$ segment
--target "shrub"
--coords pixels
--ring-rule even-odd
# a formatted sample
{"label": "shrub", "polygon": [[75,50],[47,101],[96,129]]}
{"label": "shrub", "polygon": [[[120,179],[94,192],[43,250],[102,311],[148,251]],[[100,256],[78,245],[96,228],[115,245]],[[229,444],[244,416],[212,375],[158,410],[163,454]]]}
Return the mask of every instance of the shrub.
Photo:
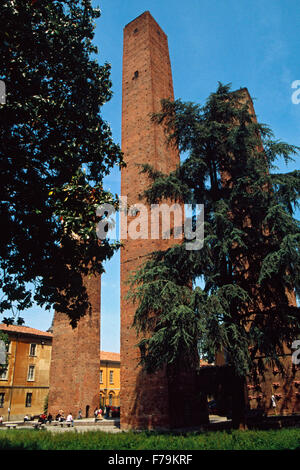
{"label": "shrub", "polygon": [[81,433],[73,432],[53,433],[49,431],[21,430],[0,430],[0,449],[33,450],[275,450],[300,449],[299,434],[299,429],[295,428],[261,431],[237,431],[197,432],[184,434],[149,432],[124,432],[113,434],[100,431],[93,431]]}

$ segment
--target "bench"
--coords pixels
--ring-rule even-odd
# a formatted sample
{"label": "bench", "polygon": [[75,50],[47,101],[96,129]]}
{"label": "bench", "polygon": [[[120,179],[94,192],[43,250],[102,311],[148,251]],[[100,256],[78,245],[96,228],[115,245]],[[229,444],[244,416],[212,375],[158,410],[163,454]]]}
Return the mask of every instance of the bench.
{"label": "bench", "polygon": [[16,428],[17,424],[6,424],[5,426],[10,429],[11,428]]}
{"label": "bench", "polygon": [[43,423],[35,423],[31,426],[33,426],[33,428],[38,429],[44,429],[46,425]]}
{"label": "bench", "polygon": [[[59,426],[63,427],[65,425],[67,427],[71,427],[72,425],[72,424],[73,423],[64,421],[62,422],[53,422],[54,427],[55,426]],[[73,424],[74,427],[74,422]]]}

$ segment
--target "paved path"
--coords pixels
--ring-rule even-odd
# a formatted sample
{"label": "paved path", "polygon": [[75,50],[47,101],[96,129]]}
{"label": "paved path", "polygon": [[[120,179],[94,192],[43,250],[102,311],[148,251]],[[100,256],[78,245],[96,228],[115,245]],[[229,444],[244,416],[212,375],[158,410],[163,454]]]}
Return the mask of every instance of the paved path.
{"label": "paved path", "polygon": [[[74,420],[74,427],[68,427],[64,420],[62,427],[60,423],[54,421],[50,424],[43,425],[42,428],[48,430],[52,432],[62,432],[66,431],[70,432],[100,431],[111,432],[120,432],[120,419],[108,419],[98,420],[96,423],[94,418],[86,418],[88,419]],[[15,426],[14,429],[29,429],[31,430],[39,423],[35,420],[24,423],[24,421],[8,421],[4,422],[0,429],[9,429],[9,427]]]}
{"label": "paved path", "polygon": [[[120,419],[105,419],[95,422],[94,418],[86,418],[88,419],[74,420],[74,427],[68,427],[64,421],[63,426],[59,423],[54,421],[50,424],[44,425],[41,431],[46,430],[55,433],[69,432],[80,433],[91,431],[102,431],[110,433],[114,433],[127,432],[120,429]],[[17,429],[28,429],[32,430],[37,423],[37,420],[26,423],[22,421],[18,421],[4,422],[0,429],[9,429],[6,425],[10,425],[15,424]],[[227,421],[227,417],[222,417],[215,415],[210,415],[210,423],[213,424],[225,422]],[[177,432],[184,432],[201,430],[201,427],[196,427],[194,428],[190,428],[178,429]]]}

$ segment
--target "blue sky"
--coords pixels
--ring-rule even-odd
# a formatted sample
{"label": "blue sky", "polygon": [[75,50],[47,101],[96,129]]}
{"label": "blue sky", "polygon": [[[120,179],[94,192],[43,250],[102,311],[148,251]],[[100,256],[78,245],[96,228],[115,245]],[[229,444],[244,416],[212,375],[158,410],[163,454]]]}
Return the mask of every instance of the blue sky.
{"label": "blue sky", "polygon": [[[277,138],[300,147],[300,104],[293,104],[291,98],[294,91],[291,87],[293,82],[300,79],[300,37],[299,33],[300,15],[300,0],[187,0],[183,1],[175,0],[94,0],[94,5],[100,7],[102,14],[98,20],[95,35],[95,42],[99,48],[98,59],[99,63],[110,62],[112,67],[113,99],[102,108],[103,117],[110,123],[115,142],[121,143],[121,98],[123,31],[125,25],[148,9],[167,35],[172,68],[175,98],[180,98],[185,101],[194,101],[203,104],[210,93],[216,89],[218,81],[225,83],[232,83],[232,89],[247,87],[254,100],[255,110],[259,121],[268,124],[273,130]],[[119,287],[119,254],[106,264],[106,273],[102,276],[101,349],[119,352],[119,316],[120,312]],[[28,325],[42,329],[48,329],[53,315],[35,307],[23,315]],[[106,178],[105,185],[113,191],[120,194],[120,176],[117,169]],[[280,170],[288,171],[299,167],[299,160],[286,167],[280,164]]]}

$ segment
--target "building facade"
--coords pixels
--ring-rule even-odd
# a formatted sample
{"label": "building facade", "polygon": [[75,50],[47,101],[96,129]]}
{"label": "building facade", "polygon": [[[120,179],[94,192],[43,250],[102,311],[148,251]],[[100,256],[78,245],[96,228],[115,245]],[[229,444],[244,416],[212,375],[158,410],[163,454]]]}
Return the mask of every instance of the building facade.
{"label": "building facade", "polygon": [[[13,420],[23,420],[25,415],[36,416],[43,412],[47,406],[48,402],[50,368],[52,352],[53,334],[24,326],[8,325],[0,324],[0,330],[8,336],[8,344],[7,367],[3,369],[0,375],[0,413],[4,421]],[[98,351],[99,365],[100,369],[96,375],[98,389],[95,407],[107,405],[119,407],[120,381],[120,354],[102,351]],[[73,412],[75,417],[79,410],[75,409]],[[51,411],[56,414],[60,408]],[[94,409],[90,413],[92,417]]]}
{"label": "building facade", "polygon": [[120,354],[116,353],[101,351],[100,354],[100,406],[107,406],[120,407]]}
{"label": "building facade", "polygon": [[23,419],[26,414],[34,416],[41,413],[46,405],[49,387],[49,372],[51,356],[52,342],[52,334],[35,329],[23,326],[8,326],[1,324],[0,330],[8,336],[8,346],[7,367],[2,372],[0,376],[0,415],[2,415],[4,420],[17,419],[15,420]]}

